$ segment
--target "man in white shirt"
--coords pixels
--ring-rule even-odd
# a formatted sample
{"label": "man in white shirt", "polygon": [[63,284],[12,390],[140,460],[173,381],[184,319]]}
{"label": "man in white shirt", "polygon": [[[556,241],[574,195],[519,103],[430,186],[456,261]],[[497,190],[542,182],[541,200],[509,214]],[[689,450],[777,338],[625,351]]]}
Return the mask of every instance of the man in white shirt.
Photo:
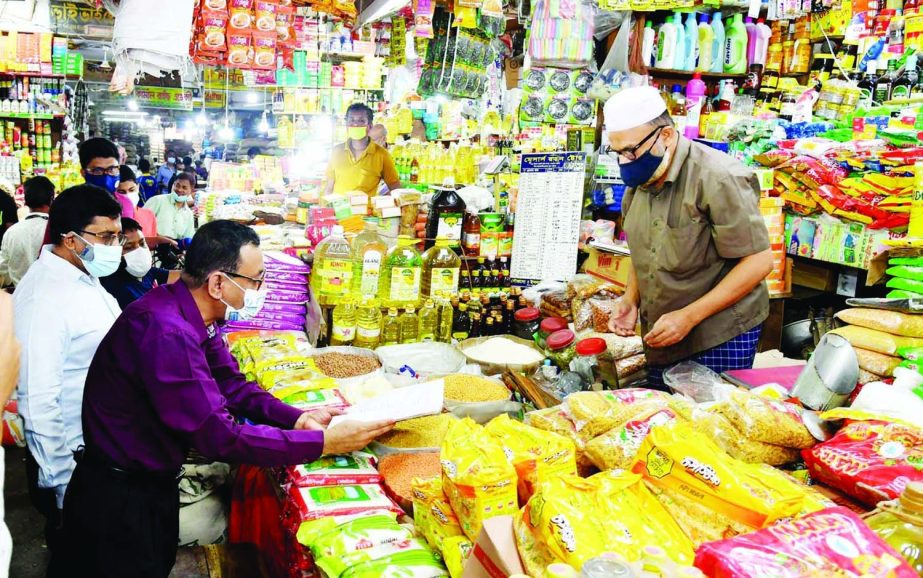
{"label": "man in white shirt", "polygon": [[[12,298],[0,291],[0,405],[5,405],[16,385],[19,370],[21,350],[13,331],[13,313]],[[11,559],[12,541],[9,531],[3,519],[5,515],[2,493],[4,474],[4,463],[2,447],[0,449],[0,578],[7,578]]]}
{"label": "man in white shirt", "polygon": [[46,540],[52,555],[48,576],[69,576],[74,568],[61,568],[61,514],[66,489],[75,466],[73,453],[83,442],[81,415],[84,385],[88,369],[99,344],[121,312],[116,301],[101,285],[98,279],[114,273],[121,262],[123,237],[121,233],[120,205],[109,193],[95,186],[81,185],[65,190],[54,202],[49,213],[48,230],[53,244],[43,247],[39,258],[18,285],[14,295],[15,333],[22,347],[18,402],[25,426],[25,435],[28,448],[27,473],[33,503],[46,518]]}
{"label": "man in white shirt", "polygon": [[30,214],[6,231],[0,245],[0,285],[17,285],[30,267],[38,258],[47,225],[49,209],[54,197],[54,184],[45,176],[37,176],[27,180],[24,184],[25,203],[30,208]]}

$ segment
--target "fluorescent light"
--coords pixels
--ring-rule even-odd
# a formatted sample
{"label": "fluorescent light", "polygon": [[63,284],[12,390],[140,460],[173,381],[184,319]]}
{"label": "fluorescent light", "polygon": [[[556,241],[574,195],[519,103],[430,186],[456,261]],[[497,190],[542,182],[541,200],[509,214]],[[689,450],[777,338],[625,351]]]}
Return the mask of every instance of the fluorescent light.
{"label": "fluorescent light", "polygon": [[254,91],[250,91],[246,93],[246,102],[249,104],[255,104],[259,102],[259,94]]}
{"label": "fluorescent light", "polygon": [[375,0],[358,16],[357,23],[357,28],[369,23],[374,22],[392,13],[396,12],[409,4],[409,0]]}
{"label": "fluorescent light", "polygon": [[262,114],[261,120],[259,124],[259,128],[260,132],[267,134],[269,133],[270,127],[267,116],[267,112],[265,110]]}
{"label": "fluorescent light", "polygon": [[204,111],[202,111],[197,115],[195,120],[196,124],[200,126],[204,126],[208,124],[208,118]]}
{"label": "fluorescent light", "polygon": [[106,116],[113,116],[136,117],[140,117],[145,116],[149,113],[142,111],[133,111],[117,110],[112,109],[108,110],[102,111],[102,114]]}
{"label": "fluorescent light", "polygon": [[130,99],[127,103],[127,107],[129,111],[137,111],[139,110],[139,106],[136,100],[134,99]]}

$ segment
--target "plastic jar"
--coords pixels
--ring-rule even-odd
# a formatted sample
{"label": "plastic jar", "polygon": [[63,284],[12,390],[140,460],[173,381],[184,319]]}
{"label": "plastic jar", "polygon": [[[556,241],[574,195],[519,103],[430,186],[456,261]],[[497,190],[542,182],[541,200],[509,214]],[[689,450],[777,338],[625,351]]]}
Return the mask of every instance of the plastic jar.
{"label": "plastic jar", "polygon": [[546,345],[548,350],[548,355],[557,366],[563,370],[569,370],[570,362],[576,357],[575,337],[574,333],[568,329],[562,329],[549,335],[546,341]]}
{"label": "plastic jar", "polygon": [[550,317],[541,321],[536,342],[539,347],[544,350],[547,350],[546,341],[549,336],[557,331],[567,329],[568,323],[566,319],[557,317]]}
{"label": "plastic jar", "polygon": [[576,343],[575,350],[574,370],[584,378],[589,385],[600,383],[613,389],[617,387],[617,382],[614,378],[614,374],[611,360],[607,361],[603,358],[608,348],[605,340],[597,337],[583,339]]}
{"label": "plastic jar", "polygon": [[540,319],[540,311],[536,308],[532,307],[528,307],[515,311],[512,331],[515,336],[528,340],[534,340],[535,334],[539,331],[541,322]]}

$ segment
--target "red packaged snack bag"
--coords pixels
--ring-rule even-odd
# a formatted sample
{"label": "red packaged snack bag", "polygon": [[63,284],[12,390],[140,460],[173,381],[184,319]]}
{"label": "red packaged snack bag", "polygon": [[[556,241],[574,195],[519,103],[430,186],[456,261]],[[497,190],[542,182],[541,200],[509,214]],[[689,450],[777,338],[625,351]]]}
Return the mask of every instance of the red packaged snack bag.
{"label": "red packaged snack bag", "polygon": [[849,421],[832,439],[801,452],[810,473],[816,480],[842,491],[869,505],[874,505],[881,500],[898,498],[908,482],[923,482],[923,472],[919,469],[923,460],[923,431],[906,425],[876,420]]}
{"label": "red packaged snack bag", "polygon": [[227,7],[227,0],[203,0],[202,5],[202,9],[215,10],[225,10]]}
{"label": "red packaged snack bag", "polygon": [[261,69],[274,69],[276,62],[276,34],[274,30],[270,32],[260,32],[258,31],[253,33],[253,43],[254,49],[253,64],[254,68]]}
{"label": "red packaged snack bag", "polygon": [[324,456],[313,462],[282,468],[284,482],[290,483],[297,487],[312,487],[336,485],[379,484],[383,478],[376,469],[374,457],[370,454],[357,452],[349,455]]}
{"label": "red packaged snack bag", "polygon": [[856,514],[842,507],[832,507],[786,522],[779,523],[753,533],[738,536],[730,539],[702,544],[696,551],[695,566],[710,578],[833,578],[916,578],[917,574],[898,553],[874,533]]}
{"label": "red packaged snack bag", "polygon": [[231,31],[228,37],[228,53],[227,60],[228,64],[240,68],[249,66],[251,62],[251,36],[249,31]]}
{"label": "red packaged snack bag", "polygon": [[249,31],[253,23],[253,14],[251,8],[252,5],[251,0],[231,0],[229,7],[229,28],[231,32],[240,31]]}
{"label": "red packaged snack bag", "polygon": [[296,40],[294,26],[294,7],[290,6],[278,6],[276,14],[276,30],[279,43],[294,43]]}
{"label": "red packaged snack bag", "polygon": [[276,27],[276,14],[279,7],[277,2],[273,2],[265,0],[258,0],[255,4],[255,30],[265,33],[271,32],[275,33]]}
{"label": "red packaged snack bag", "polygon": [[226,35],[228,19],[227,12],[223,12],[208,10],[203,10],[201,14],[201,21],[200,48],[205,51],[212,52],[223,52],[227,50]]}

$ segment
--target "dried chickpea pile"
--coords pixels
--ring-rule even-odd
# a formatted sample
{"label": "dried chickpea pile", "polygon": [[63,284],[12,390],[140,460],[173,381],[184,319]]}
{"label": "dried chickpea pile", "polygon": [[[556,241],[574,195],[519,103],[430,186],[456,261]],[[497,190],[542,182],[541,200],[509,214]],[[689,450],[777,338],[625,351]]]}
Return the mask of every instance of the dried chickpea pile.
{"label": "dried chickpea pile", "polygon": [[376,440],[383,445],[401,449],[428,448],[440,447],[449,427],[456,418],[450,414],[443,414],[422,417],[398,422],[391,431]]}
{"label": "dried chickpea pile", "polygon": [[491,380],[476,376],[461,374],[455,374],[444,377],[444,396],[446,400],[458,402],[469,403],[496,401],[507,401],[510,397],[510,391],[503,385]]}
{"label": "dried chickpea pile", "polygon": [[318,355],[312,358],[320,371],[327,376],[333,378],[347,378],[365,375],[374,371],[380,367],[380,363],[374,358],[366,356],[352,354],[333,352]]}
{"label": "dried chickpea pile", "polygon": [[398,453],[385,456],[379,461],[378,469],[386,485],[395,496],[408,502],[412,500],[411,484],[414,477],[431,478],[441,475],[440,452],[415,452],[413,453]]}

